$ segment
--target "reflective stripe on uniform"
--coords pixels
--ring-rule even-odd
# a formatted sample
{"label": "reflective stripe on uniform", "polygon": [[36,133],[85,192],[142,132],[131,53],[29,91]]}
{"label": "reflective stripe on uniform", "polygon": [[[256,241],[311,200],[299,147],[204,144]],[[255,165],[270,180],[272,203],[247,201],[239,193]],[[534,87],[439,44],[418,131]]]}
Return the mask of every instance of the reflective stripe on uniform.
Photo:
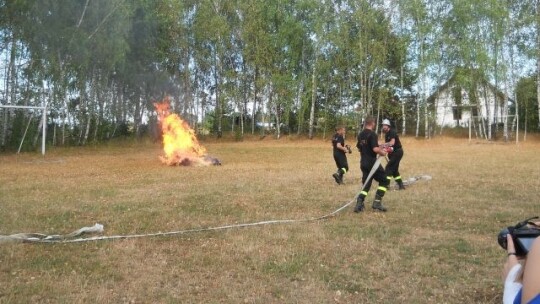
{"label": "reflective stripe on uniform", "polygon": [[382,186],[379,186],[377,190],[382,190],[380,191],[386,192],[387,190],[387,188]]}

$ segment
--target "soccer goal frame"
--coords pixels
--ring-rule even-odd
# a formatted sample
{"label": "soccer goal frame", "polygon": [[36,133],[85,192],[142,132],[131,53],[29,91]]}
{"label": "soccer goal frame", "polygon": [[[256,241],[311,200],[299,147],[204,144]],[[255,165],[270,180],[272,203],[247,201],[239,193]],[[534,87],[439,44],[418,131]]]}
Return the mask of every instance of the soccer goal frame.
{"label": "soccer goal frame", "polygon": [[[33,109],[42,110],[42,144],[41,151],[42,155],[45,155],[46,138],[47,114],[47,110],[46,112],[47,107],[46,105],[42,106],[31,106],[9,105],[0,105],[0,108],[15,109],[24,109],[28,110]],[[21,140],[21,141],[18,152],[19,153],[24,140],[26,135],[26,131],[28,130],[28,127],[27,127]]]}
{"label": "soccer goal frame", "polygon": [[[498,118],[496,123],[500,123],[506,120],[507,124],[510,123],[510,128],[509,132],[515,133],[515,139],[516,145],[519,141],[519,117],[516,113],[515,115],[506,115]],[[488,121],[482,122],[487,117],[477,116],[470,117],[468,122],[469,132],[469,142],[472,142],[473,132],[477,133],[476,127],[480,129],[486,126],[481,124],[485,123],[489,123]],[[488,130],[483,130],[479,133],[484,132],[484,133]],[[476,124],[479,126],[472,126]],[[478,137],[478,134],[475,136]],[[493,123],[495,122],[490,122]]]}

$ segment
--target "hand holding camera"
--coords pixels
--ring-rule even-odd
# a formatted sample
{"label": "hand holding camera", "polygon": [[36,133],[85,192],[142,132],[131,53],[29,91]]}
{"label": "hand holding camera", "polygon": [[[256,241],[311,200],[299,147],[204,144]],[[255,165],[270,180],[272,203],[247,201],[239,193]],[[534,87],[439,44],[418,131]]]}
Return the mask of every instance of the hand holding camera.
{"label": "hand holding camera", "polygon": [[507,258],[503,268],[503,279],[504,283],[503,296],[503,303],[540,303],[540,238],[536,238],[540,235],[540,222],[530,221],[539,217],[533,217],[517,224],[503,229],[498,236],[498,242],[507,252]]}
{"label": "hand holding camera", "polygon": [[540,227],[537,223],[530,221],[534,219],[538,219],[538,217],[533,217],[519,223],[514,226],[512,226],[505,228],[499,233],[498,238],[498,242],[501,247],[507,250],[508,246],[507,236],[510,235],[514,244],[515,248],[515,255],[520,256],[526,256],[530,249],[532,244],[536,237],[540,236]]}

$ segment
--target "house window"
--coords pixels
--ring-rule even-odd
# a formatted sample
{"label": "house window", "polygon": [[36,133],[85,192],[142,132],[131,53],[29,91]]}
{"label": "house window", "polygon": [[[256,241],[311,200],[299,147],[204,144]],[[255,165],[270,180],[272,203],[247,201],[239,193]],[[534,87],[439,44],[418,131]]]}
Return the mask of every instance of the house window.
{"label": "house window", "polygon": [[474,117],[478,117],[478,108],[476,106],[472,106],[471,109],[471,116]]}
{"label": "house window", "polygon": [[453,119],[458,121],[462,119],[462,109],[460,107],[456,106],[455,105],[452,109],[453,115]]}

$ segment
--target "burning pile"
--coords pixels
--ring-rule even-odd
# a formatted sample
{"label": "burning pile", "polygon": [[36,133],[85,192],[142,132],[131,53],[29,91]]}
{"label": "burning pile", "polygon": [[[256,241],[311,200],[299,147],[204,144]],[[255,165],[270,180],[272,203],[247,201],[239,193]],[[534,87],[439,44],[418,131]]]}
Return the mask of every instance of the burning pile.
{"label": "burning pile", "polygon": [[185,166],[194,165],[222,165],[218,159],[206,155],[206,150],[203,146],[199,144],[194,131],[189,125],[176,114],[170,112],[170,105],[167,98],[161,103],[154,103],[158,116],[162,132],[163,140],[164,156],[160,156],[161,161],[165,164],[173,166],[181,165]]}

